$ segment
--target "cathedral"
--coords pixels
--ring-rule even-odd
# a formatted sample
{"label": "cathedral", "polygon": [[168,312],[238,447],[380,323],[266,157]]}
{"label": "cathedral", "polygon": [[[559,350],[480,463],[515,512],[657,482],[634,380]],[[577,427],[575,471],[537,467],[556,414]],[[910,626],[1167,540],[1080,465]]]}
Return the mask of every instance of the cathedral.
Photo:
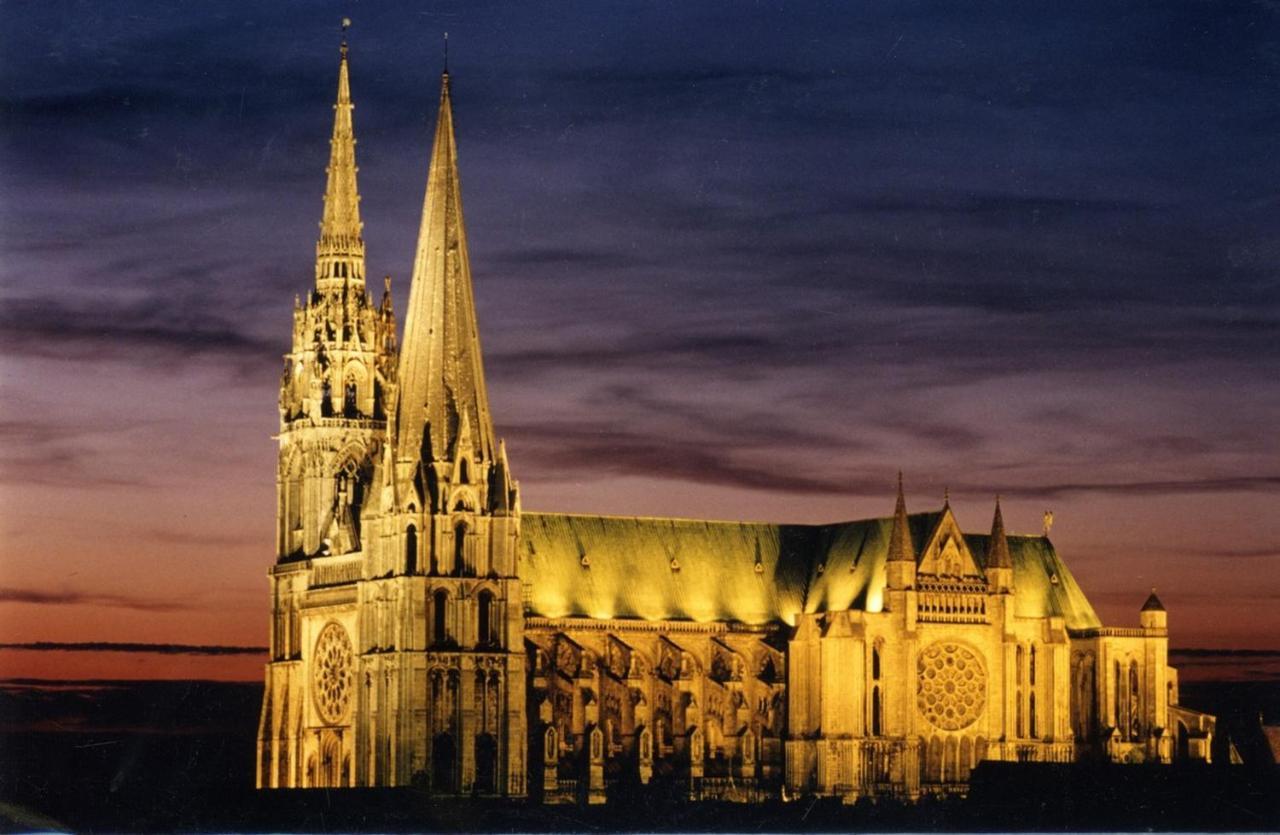
{"label": "cathedral", "polygon": [[376,305],[367,286],[347,49],[343,44],[313,288],[294,304],[292,342],[280,380],[277,558],[269,573],[272,605],[270,645],[257,743],[256,784],[261,788],[413,786],[434,794],[523,798],[549,803],[602,803],[619,790],[664,791],[681,797],[755,801],[803,796],[916,798],[965,791],[971,771],[981,760],[1165,762],[1209,758],[1215,719],[1179,704],[1177,672],[1167,664],[1167,613],[1153,591],[1137,614],[1137,626],[1104,627],[1048,537],[1008,534],[997,499],[987,533],[966,533],[949,504],[910,511],[899,479],[895,503],[886,484],[885,517],[820,525],[766,524],[525,511],[503,442],[495,433],[487,399],[463,213],[448,72],[444,78],[401,342],[387,279]]}

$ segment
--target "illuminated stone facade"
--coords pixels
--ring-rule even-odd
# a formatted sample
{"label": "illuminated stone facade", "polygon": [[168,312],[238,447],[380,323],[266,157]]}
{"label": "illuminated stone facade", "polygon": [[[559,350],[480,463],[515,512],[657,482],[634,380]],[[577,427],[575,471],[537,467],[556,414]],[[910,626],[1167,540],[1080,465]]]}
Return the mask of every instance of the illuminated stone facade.
{"label": "illuminated stone facade", "polygon": [[258,744],[257,784],[264,788],[416,785],[440,794],[530,797],[547,802],[605,802],[612,792],[648,786],[685,796],[752,800],[813,794],[856,797],[963,791],[974,764],[984,759],[1066,762],[1083,759],[1145,761],[1208,756],[1214,720],[1178,705],[1176,672],[1167,665],[1167,616],[1153,593],[1133,629],[1105,629],[1046,536],[1007,536],[997,501],[990,535],[963,534],[950,507],[909,515],[900,484],[892,517],[816,526],[525,513],[488,409],[463,219],[448,77],[444,80],[402,346],[398,346],[388,282],[377,307],[366,290],[347,56],[343,48],[314,289],[295,305],[293,339],[280,386],[278,558],[271,571],[272,629]]}

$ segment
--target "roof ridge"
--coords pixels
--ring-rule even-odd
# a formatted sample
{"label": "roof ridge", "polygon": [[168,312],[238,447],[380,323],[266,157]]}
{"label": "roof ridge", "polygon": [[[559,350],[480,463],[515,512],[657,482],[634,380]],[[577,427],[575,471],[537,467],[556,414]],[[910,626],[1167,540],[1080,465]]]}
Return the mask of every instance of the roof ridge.
{"label": "roof ridge", "polygon": [[[820,529],[873,522],[892,521],[894,516],[878,516],[823,522],[782,522],[758,520],[709,519],[690,517],[595,513],[570,511],[534,510],[523,510],[521,515],[544,516],[556,516],[621,520],[650,521],[661,521],[694,524],[738,525]],[[925,511],[909,513],[908,518],[920,518],[939,515],[942,509],[934,511]],[[1010,534],[1009,537],[1020,536],[1024,538],[1044,538]]]}

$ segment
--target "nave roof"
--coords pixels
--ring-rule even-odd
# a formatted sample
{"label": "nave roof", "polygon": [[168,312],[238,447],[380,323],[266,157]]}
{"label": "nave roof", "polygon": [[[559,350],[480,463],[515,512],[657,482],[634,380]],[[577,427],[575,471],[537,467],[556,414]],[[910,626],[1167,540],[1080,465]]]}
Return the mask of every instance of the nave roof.
{"label": "nave roof", "polygon": [[[730,621],[753,626],[777,622],[794,624],[798,613],[849,609],[879,611],[882,605],[892,517],[819,525],[799,525],[523,512],[521,527],[521,571],[529,614],[547,618],[579,617],[657,620]],[[1101,622],[1047,537],[1008,535],[1014,573],[1016,615],[1023,617],[1062,616],[1068,629],[1097,628]],[[942,516],[941,512],[910,514],[911,540],[922,548]],[[979,566],[985,566],[989,535],[965,533],[964,540]]]}

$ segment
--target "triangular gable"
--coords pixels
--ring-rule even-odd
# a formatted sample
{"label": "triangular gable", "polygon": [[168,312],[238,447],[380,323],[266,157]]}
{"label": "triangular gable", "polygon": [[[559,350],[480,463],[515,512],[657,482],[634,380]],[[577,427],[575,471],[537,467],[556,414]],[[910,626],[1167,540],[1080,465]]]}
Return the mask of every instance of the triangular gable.
{"label": "triangular gable", "polygon": [[918,573],[943,577],[986,577],[978,565],[950,508],[945,507],[922,549],[917,569]]}
{"label": "triangular gable", "polygon": [[796,629],[792,639],[793,642],[797,642],[814,641],[821,637],[821,633],[818,623],[818,617],[813,614],[801,614],[798,618]]}
{"label": "triangular gable", "polygon": [[826,638],[843,638],[856,637],[847,611],[835,611],[827,614],[822,635]]}

